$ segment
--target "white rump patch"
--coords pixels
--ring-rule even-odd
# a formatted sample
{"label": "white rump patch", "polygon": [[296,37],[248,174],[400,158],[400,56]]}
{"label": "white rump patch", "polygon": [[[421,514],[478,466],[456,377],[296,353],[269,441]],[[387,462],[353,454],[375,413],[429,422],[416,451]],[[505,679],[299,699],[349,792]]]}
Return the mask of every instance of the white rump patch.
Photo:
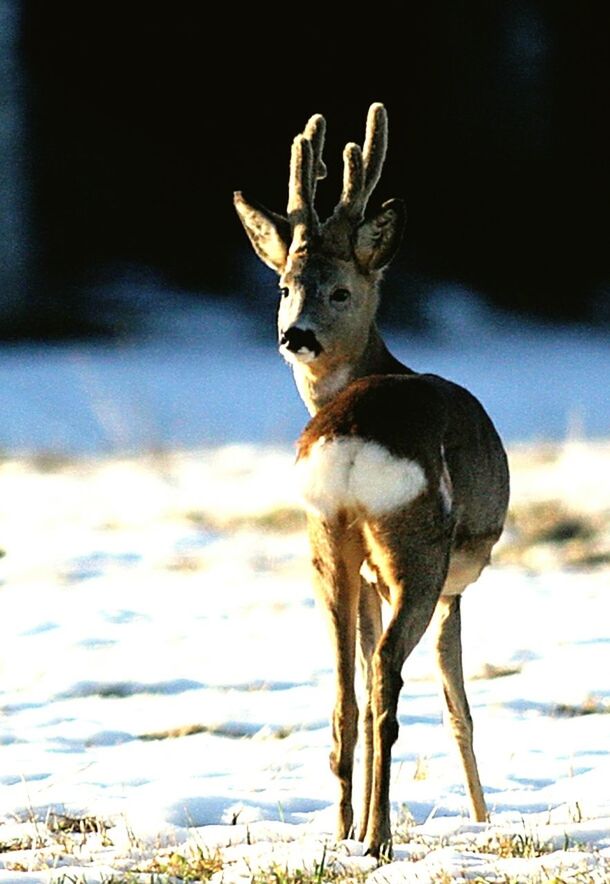
{"label": "white rump patch", "polygon": [[391,512],[408,504],[427,489],[427,481],[423,468],[415,461],[394,456],[380,444],[357,437],[328,440],[321,436],[310,449],[308,455],[297,462],[298,485],[305,507],[328,518],[341,509],[361,508],[375,516]]}

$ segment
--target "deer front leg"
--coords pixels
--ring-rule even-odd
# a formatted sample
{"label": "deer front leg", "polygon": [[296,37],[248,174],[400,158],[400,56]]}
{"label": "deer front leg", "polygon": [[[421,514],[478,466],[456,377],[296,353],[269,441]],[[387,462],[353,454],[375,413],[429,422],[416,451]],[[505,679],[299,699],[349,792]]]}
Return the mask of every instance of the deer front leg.
{"label": "deer front leg", "polygon": [[341,640],[341,631],[337,631],[336,652],[336,699],[332,719],[332,747],[330,755],[330,766],[339,783],[339,801],[336,833],[337,841],[351,837],[353,830],[352,784],[354,753],[357,739],[358,711],[353,684],[354,676],[353,655],[354,645]]}
{"label": "deer front leg", "polygon": [[437,660],[441,675],[446,709],[446,718],[458,749],[463,766],[472,819],[480,822],[487,820],[487,811],[473,747],[473,725],[464,685],[462,662],[460,595],[440,598],[434,620],[436,631],[436,646]]}
{"label": "deer front leg", "polygon": [[364,697],[360,714],[361,737],[363,745],[363,780],[362,810],[358,828],[358,840],[363,841],[366,835],[369,813],[372,787],[374,742],[373,737],[373,701],[372,694],[373,682],[372,659],[382,632],[381,603],[376,587],[362,580],[359,604],[357,633],[358,639],[358,658],[364,691]]}
{"label": "deer front leg", "polygon": [[332,721],[332,748],[330,756],[331,769],[339,780],[339,804],[336,836],[340,840],[350,837],[353,827],[352,784],[353,765],[358,725],[358,710],[355,692],[355,654],[356,624],[360,586],[359,571],[362,559],[362,546],[358,533],[348,526],[345,517],[341,515],[330,521],[310,516],[308,520],[316,596],[326,613],[335,659],[336,695]]}

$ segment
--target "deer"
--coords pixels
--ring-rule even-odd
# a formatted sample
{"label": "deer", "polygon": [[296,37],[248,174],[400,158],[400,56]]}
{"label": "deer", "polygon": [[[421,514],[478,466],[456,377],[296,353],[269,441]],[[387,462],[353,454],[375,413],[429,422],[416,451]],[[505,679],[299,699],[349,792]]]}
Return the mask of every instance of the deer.
{"label": "deer", "polygon": [[[386,347],[376,324],[380,280],[399,246],[406,217],[402,200],[386,200],[374,215],[366,213],[369,200],[380,178],[387,150],[387,112],[380,102],[369,108],[363,147],[351,142],[344,148],[342,192],[334,211],[322,224],[314,206],[317,183],[327,175],[323,155],[326,121],[316,113],[291,145],[287,215],[277,214],[235,192],[234,205],[256,255],[279,276],[278,340],[280,352],[292,368],[296,386],[311,416],[297,443],[297,481],[306,510],[314,593],[326,614],[335,660],[336,697],[332,717],[331,769],[339,783],[336,839],[357,838],[370,856],[391,855],[390,780],[392,747],[398,736],[397,709],[404,663],[430,626],[444,699],[444,715],[462,764],[471,819],[485,822],[487,810],[473,746],[473,724],[464,685],[460,606],[462,592],[480,576],[503,529],[508,504],[509,477],[506,453],[493,422],[477,399],[462,386],[434,374],[420,373],[401,363]],[[359,735],[362,742],[362,811],[355,829],[352,796],[354,756]],[[357,668],[363,688],[356,694]],[[383,603],[390,607],[382,619]]]}

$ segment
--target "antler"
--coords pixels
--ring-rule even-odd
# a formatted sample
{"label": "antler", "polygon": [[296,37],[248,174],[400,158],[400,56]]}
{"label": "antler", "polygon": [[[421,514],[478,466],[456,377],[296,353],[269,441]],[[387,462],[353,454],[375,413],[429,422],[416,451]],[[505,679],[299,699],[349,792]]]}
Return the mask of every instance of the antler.
{"label": "antler", "polygon": [[283,273],[289,253],[306,253],[313,248],[326,255],[347,260],[354,258],[366,271],[378,269],[388,263],[399,240],[404,212],[396,200],[385,203],[381,213],[363,224],[367,203],[380,177],[387,148],[387,115],[383,105],[375,102],[368,111],[364,148],[352,143],[347,144],[344,151],[344,171],[341,197],[331,216],[321,224],[314,206],[317,181],[326,177],[326,168],[322,158],[326,125],[324,118],[318,114],[311,117],[302,132],[294,140],[291,153],[287,217],[281,216],[261,206],[247,202],[239,191],[234,196],[235,207],[255,251],[264,262],[278,273]]}
{"label": "antler", "polygon": [[[326,176],[326,168],[322,158],[326,124],[323,117],[318,114],[311,117],[302,133],[295,138],[292,146],[289,184],[288,217],[291,226],[292,238],[290,249],[293,252],[307,248],[312,238],[320,235],[320,222],[314,206],[314,201],[317,181]],[[342,194],[333,214],[334,219],[345,218],[352,224],[357,224],[363,219],[368,201],[380,177],[386,153],[388,125],[386,108],[380,102],[370,105],[367,118],[364,148],[354,143],[348,143],[343,152],[344,169]]]}
{"label": "antler", "polygon": [[317,181],[326,177],[326,168],[322,158],[326,125],[324,118],[317,114],[310,118],[303,132],[294,139],[291,153],[288,206],[287,210],[292,232],[291,252],[305,248],[313,236],[319,235],[320,223],[314,205],[314,201]]}
{"label": "antler", "polygon": [[362,220],[369,199],[380,177],[387,149],[387,134],[388,128],[387,113],[382,103],[373,103],[368,111],[364,147],[363,151],[356,143],[348,143],[343,151],[344,165],[343,188],[340,200],[335,209],[335,214],[344,215],[354,222]]}

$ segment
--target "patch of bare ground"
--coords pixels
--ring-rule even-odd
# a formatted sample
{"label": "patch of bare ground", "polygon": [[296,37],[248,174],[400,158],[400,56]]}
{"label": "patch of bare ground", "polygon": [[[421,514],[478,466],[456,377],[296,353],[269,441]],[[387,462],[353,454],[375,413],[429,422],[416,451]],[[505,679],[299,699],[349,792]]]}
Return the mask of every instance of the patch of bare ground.
{"label": "patch of bare ground", "polygon": [[526,504],[516,503],[511,507],[507,524],[506,538],[494,559],[500,564],[519,564],[533,571],[544,570],[550,566],[580,568],[596,568],[610,565],[610,516],[609,512],[591,513],[580,512],[558,500],[545,500]]}
{"label": "patch of bare ground", "polygon": [[551,568],[596,569],[610,566],[610,489],[607,482],[610,471],[610,444],[600,443],[568,443],[561,445],[518,446],[510,451],[512,487],[511,502],[505,532],[494,556],[496,563],[522,566],[533,572],[540,572]]}

